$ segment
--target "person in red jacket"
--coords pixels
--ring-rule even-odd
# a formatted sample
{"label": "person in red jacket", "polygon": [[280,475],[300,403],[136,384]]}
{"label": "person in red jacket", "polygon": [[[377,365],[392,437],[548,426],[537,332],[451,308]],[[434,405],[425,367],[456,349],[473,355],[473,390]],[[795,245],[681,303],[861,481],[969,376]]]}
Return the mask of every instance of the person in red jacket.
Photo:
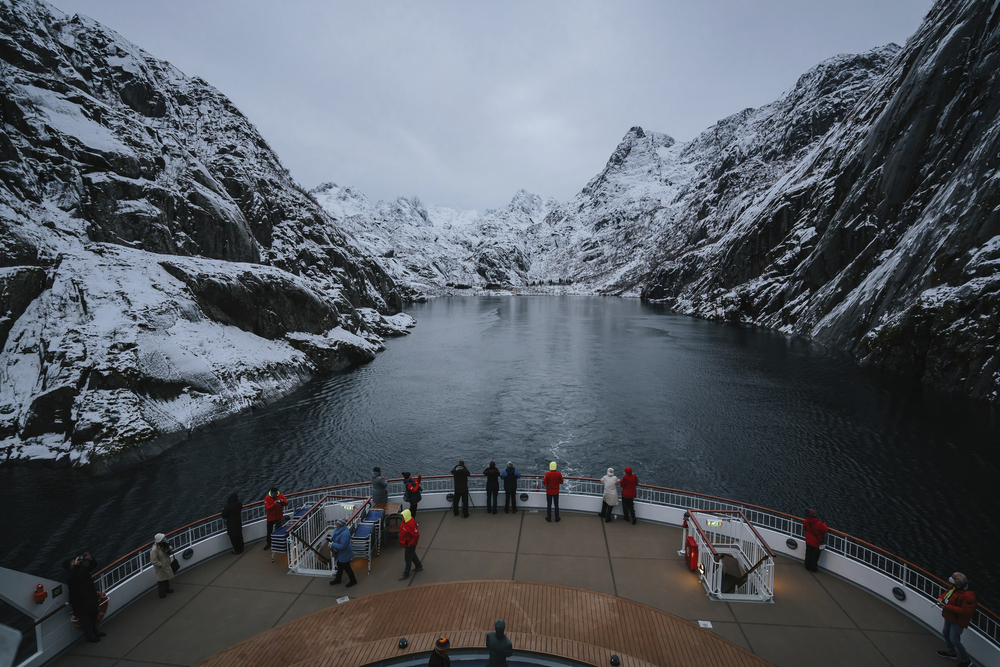
{"label": "person in red jacket", "polygon": [[404,501],[409,503],[409,508],[411,515],[415,515],[417,510],[417,506],[421,499],[422,495],[420,485],[423,476],[418,473],[415,481],[409,472],[401,472],[403,478],[405,487],[404,496]]}
{"label": "person in red jacket", "polygon": [[551,522],[552,509],[552,505],[555,504],[555,521],[560,522],[559,511],[559,497],[560,487],[564,482],[562,475],[557,469],[556,461],[552,461],[549,466],[549,471],[543,476],[543,484],[546,489],[546,496],[547,512],[546,521]]}
{"label": "person in red jacket", "polygon": [[945,620],[942,632],[946,642],[946,650],[937,651],[938,656],[954,659],[960,655],[961,659],[959,667],[971,667],[972,662],[965,648],[961,643],[960,638],[965,628],[969,626],[977,605],[977,600],[974,592],[970,590],[967,577],[959,572],[955,572],[948,580],[953,586],[938,598],[937,604],[942,610],[942,615]]}
{"label": "person in red jacket", "polygon": [[407,579],[410,575],[411,563],[415,566],[413,571],[419,571],[423,569],[422,564],[416,553],[416,549],[419,539],[419,535],[418,526],[410,510],[403,510],[402,514],[403,520],[399,532],[399,540],[400,544],[404,549],[405,566],[403,574],[399,577],[400,581]]}
{"label": "person in red jacket", "polygon": [[625,474],[620,481],[620,485],[622,490],[623,517],[627,520],[631,517],[631,522],[634,526],[637,520],[634,507],[634,503],[637,493],[638,478],[633,472],[632,467],[625,467]]}
{"label": "person in red jacket", "polygon": [[263,550],[267,550],[271,548],[271,536],[275,526],[278,523],[283,519],[284,509],[288,504],[284,496],[279,492],[277,487],[272,487],[264,499],[264,503],[266,511],[267,539]]}
{"label": "person in red jacket", "polygon": [[813,509],[806,509],[806,517],[803,523],[806,545],[805,568],[809,571],[814,572],[818,572],[818,562],[820,555],[820,546],[823,542],[825,536],[829,530],[826,524],[820,521],[817,516],[817,512]]}

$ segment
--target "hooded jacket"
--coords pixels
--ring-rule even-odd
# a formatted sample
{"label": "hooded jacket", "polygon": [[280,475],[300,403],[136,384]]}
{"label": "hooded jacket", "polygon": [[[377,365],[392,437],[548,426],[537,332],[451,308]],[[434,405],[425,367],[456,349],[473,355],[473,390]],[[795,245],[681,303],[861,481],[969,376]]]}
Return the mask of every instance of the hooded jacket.
{"label": "hooded jacket", "polygon": [[341,563],[350,562],[353,558],[350,529],[347,524],[335,530],[330,539],[332,550],[337,550],[336,557],[337,562]]}
{"label": "hooded jacket", "polygon": [[[400,526],[399,535],[399,541],[401,546],[406,547],[416,547],[419,540],[419,532],[417,523],[411,515],[408,519],[404,520]],[[409,510],[404,510],[404,516],[409,513]]]}
{"label": "hooded jacket", "polygon": [[155,575],[157,581],[169,581],[174,575],[170,562],[172,549],[168,543],[164,540],[163,542],[154,542],[150,552],[150,561],[153,566]]}
{"label": "hooded jacket", "polygon": [[283,518],[284,508],[288,504],[284,495],[279,492],[276,496],[272,496],[269,491],[264,499],[264,503],[266,511],[266,519],[268,522],[281,520]]}
{"label": "hooded jacket", "polygon": [[625,467],[625,473],[620,482],[622,490],[622,499],[636,498],[637,494],[638,479],[630,467]]}
{"label": "hooded jacket", "polygon": [[513,493],[517,491],[518,478],[519,479],[521,475],[513,466],[509,466],[501,472],[501,478],[503,479],[504,491],[507,493]]}
{"label": "hooded jacket", "polygon": [[556,462],[551,462],[549,471],[544,475],[542,483],[545,486],[547,495],[558,495],[560,491],[560,486],[564,481],[561,473],[556,468]]}
{"label": "hooded jacket", "polygon": [[974,592],[967,587],[961,591],[953,587],[937,598],[946,605],[942,609],[942,617],[949,622],[963,628],[968,628],[977,606],[977,600]]}
{"label": "hooded jacket", "polygon": [[242,506],[238,498],[237,494],[233,493],[229,497],[225,506],[220,515],[226,522],[227,530],[231,532],[240,531],[242,527],[242,520],[241,518]]}
{"label": "hooded jacket", "polygon": [[411,476],[405,480],[405,486],[406,492],[404,495],[405,502],[415,504],[419,502],[421,493],[420,485],[422,477],[419,473],[415,479]]}
{"label": "hooded jacket", "polygon": [[495,631],[487,633],[486,640],[486,647],[489,651],[489,659],[486,667],[506,667],[507,663],[506,658],[512,656],[513,652],[512,643],[509,637],[505,635],[505,622],[501,619],[495,622]]}
{"label": "hooded jacket", "polygon": [[373,504],[388,503],[387,482],[386,477],[379,472],[373,472],[371,484],[372,488],[372,500]]}
{"label": "hooded jacket", "polygon": [[68,600],[72,608],[73,613],[79,616],[99,613],[99,595],[90,573],[96,566],[96,561],[92,559],[83,559],[75,566],[71,565],[73,559],[68,559],[62,564],[68,575],[66,580],[68,591]]}
{"label": "hooded jacket", "polygon": [[483,475],[486,476],[486,491],[499,491],[499,485],[500,471],[494,463],[484,470]]}
{"label": "hooded jacket", "polygon": [[803,522],[806,544],[811,547],[818,548],[824,537],[829,530],[826,524],[815,517],[807,517]]}
{"label": "hooded jacket", "polygon": [[608,474],[601,478],[601,481],[604,485],[603,502],[610,506],[617,506],[618,502],[618,496],[617,489],[620,479],[612,473],[610,468]]}

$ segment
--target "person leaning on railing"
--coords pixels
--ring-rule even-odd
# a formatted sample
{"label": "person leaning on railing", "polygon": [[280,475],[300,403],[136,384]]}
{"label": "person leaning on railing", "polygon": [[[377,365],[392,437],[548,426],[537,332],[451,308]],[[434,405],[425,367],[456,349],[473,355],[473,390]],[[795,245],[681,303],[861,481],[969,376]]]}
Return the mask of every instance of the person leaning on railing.
{"label": "person leaning on railing", "polygon": [[382,474],[381,468],[376,466],[373,470],[371,485],[372,489],[372,504],[383,504],[388,503],[388,497],[387,488],[388,480]]}
{"label": "person leaning on railing", "polygon": [[977,600],[974,592],[970,589],[967,577],[959,572],[955,572],[948,580],[953,586],[938,598],[937,604],[942,610],[942,616],[945,620],[942,633],[946,642],[946,650],[940,650],[936,653],[942,657],[954,659],[961,655],[960,667],[968,667],[973,664],[960,639],[964,630],[969,626],[977,606]]}
{"label": "person leaning on railing", "polygon": [[150,551],[150,563],[152,564],[157,582],[158,594],[159,598],[166,598],[168,593],[174,592],[170,585],[170,579],[172,579],[174,572],[171,563],[171,559],[172,547],[166,542],[164,533],[157,533],[154,537],[154,543]]}
{"label": "person leaning on railing", "polygon": [[67,582],[69,602],[73,613],[79,620],[87,642],[96,643],[100,641],[100,637],[106,636],[104,632],[98,632],[97,628],[100,609],[100,596],[90,573],[96,566],[96,560],[87,552],[80,556],[66,560],[62,566],[68,572]]}
{"label": "person leaning on railing", "polygon": [[805,513],[806,517],[803,522],[806,545],[805,568],[811,572],[818,572],[818,564],[821,546],[824,542],[825,536],[829,530],[827,524],[819,520],[815,509],[807,509]]}

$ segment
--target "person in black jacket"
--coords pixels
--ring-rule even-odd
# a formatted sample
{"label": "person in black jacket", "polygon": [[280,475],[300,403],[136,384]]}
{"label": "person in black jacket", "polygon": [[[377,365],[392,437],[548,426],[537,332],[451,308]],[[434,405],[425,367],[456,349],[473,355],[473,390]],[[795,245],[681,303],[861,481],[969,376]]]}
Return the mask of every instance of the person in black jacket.
{"label": "person in black jacket", "polygon": [[507,461],[507,466],[501,474],[503,481],[505,496],[505,513],[517,512],[516,500],[518,479],[522,476],[516,469],[511,461]]}
{"label": "person in black jacket", "polygon": [[96,561],[88,552],[73,559],[67,559],[63,564],[63,568],[68,572],[67,582],[69,601],[73,614],[78,618],[87,641],[96,644],[105,633],[97,631],[98,618],[100,602],[98,593],[90,573],[97,565]]}
{"label": "person in black jacket", "polygon": [[497,514],[497,503],[499,491],[499,480],[501,472],[496,466],[495,461],[490,461],[489,466],[483,471],[486,478],[487,514]]}
{"label": "person in black jacket", "polygon": [[227,532],[233,547],[232,554],[241,554],[244,550],[244,540],[242,530],[242,505],[239,500],[237,494],[233,493],[229,497],[220,515],[226,522]]}
{"label": "person in black jacket", "polygon": [[459,501],[461,498],[462,504],[463,518],[468,518],[469,514],[469,495],[468,480],[471,474],[465,466],[464,460],[460,460],[458,464],[451,470],[454,480],[453,511],[454,515],[458,517],[459,511]]}

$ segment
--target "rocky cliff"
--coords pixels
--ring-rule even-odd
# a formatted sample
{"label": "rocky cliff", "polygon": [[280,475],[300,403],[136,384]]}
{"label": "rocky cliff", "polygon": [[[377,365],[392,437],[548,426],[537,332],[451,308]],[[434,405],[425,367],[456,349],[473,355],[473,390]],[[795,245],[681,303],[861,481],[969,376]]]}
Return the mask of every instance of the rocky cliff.
{"label": "rocky cliff", "polygon": [[896,371],[941,389],[998,402],[1000,396],[1000,111],[1000,7],[991,0],[938,2],[885,74],[873,83],[842,121],[832,126],[820,142],[757,202],[743,210],[701,247],[681,247],[644,283],[643,296],[666,300],[681,312],[772,327],[850,350],[862,364]]}
{"label": "rocky cliff", "polygon": [[384,317],[399,310],[402,295],[375,259],[341,231],[332,218],[294,182],[259,133],[225,96],[200,79],[188,77],[88,18],[65,15],[43,2],[0,0],[0,413],[0,460],[41,459],[69,464],[139,452],[165,434],[179,434],[282,395],[312,375],[371,359],[380,346],[380,335],[406,331],[406,317]]}

